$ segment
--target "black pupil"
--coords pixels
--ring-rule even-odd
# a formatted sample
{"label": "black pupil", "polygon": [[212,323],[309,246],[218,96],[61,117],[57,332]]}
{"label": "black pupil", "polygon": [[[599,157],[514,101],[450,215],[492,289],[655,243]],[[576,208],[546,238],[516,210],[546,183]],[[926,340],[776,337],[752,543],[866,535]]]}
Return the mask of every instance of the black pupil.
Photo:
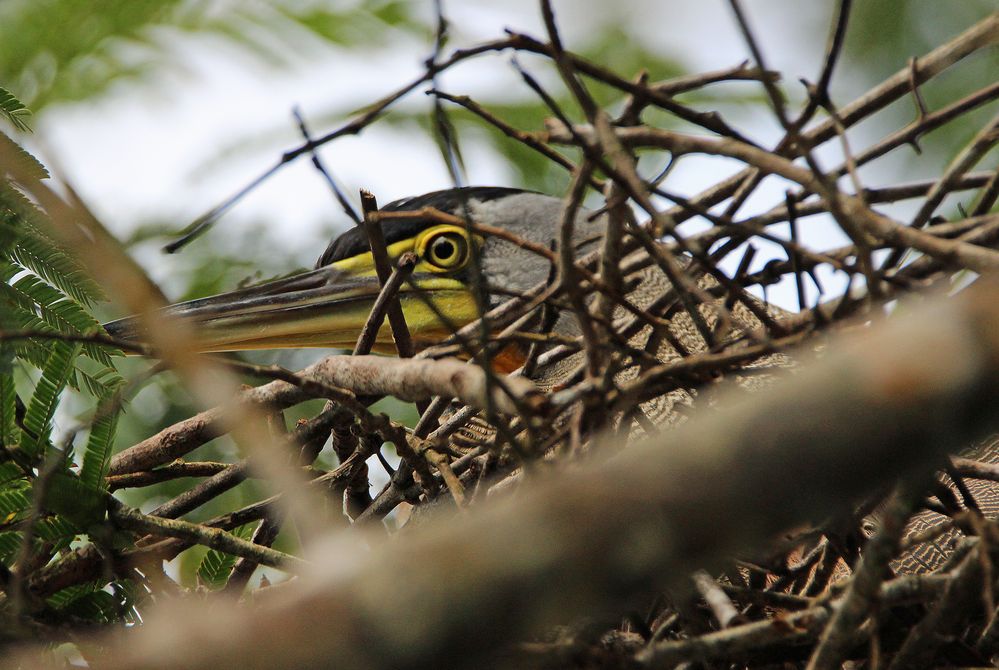
{"label": "black pupil", "polygon": [[456,247],[453,242],[445,238],[440,238],[434,242],[433,247],[434,255],[438,261],[447,261],[453,258],[456,252]]}

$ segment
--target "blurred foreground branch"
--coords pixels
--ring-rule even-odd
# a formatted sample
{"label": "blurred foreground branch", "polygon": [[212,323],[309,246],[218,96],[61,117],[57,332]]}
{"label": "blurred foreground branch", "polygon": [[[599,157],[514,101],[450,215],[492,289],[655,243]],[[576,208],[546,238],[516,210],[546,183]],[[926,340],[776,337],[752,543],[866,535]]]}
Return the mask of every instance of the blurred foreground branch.
{"label": "blurred foreground branch", "polygon": [[999,285],[984,280],[955,299],[928,300],[905,315],[836,342],[825,358],[810,363],[767,393],[727,398],[727,413],[703,415],[613,456],[524,484],[516,497],[506,496],[458,518],[442,518],[419,532],[358,555],[356,541],[330,537],[313,570],[268,598],[261,607],[213,610],[210,615],[190,603],[160,608],[141,630],[130,631],[105,658],[103,668],[317,667],[335,659],[337,667],[481,667],[518,636],[543,629],[571,610],[609,621],[622,616],[652,584],[683,591],[691,569],[720,567],[726,554],[766,548],[777,533],[796,523],[818,519],[900,476],[928,472],[944,455],[999,427],[993,401],[999,390]]}
{"label": "blurred foreground branch", "polygon": [[[971,72],[999,41],[999,12],[985,16],[866,92],[841,100],[831,87],[853,3],[839,0],[817,81],[793,111],[790,72],[773,72],[738,0],[729,2],[753,61],[722,71],[651,83],[647,71],[618,72],[567,48],[550,1],[540,1],[548,41],[511,31],[503,38],[447,53],[443,2],[426,71],[341,126],[282,155],[268,173],[205,215],[176,249],[279,168],[392,113],[424,81],[433,87],[432,123],[455,186],[464,184],[455,119],[464,112],[574,177],[564,200],[521,198],[378,211],[366,196],[366,235],[382,286],[354,352],[368,354],[401,290],[424,305],[447,328],[422,338],[416,360],[332,356],[300,372],[196,355],[197,333],[157,309],[164,297],[69,188],[51,188],[47,170],[0,133],[0,211],[17,222],[0,299],[0,638],[80,641],[77,649],[95,667],[429,666],[665,667],[685,663],[783,663],[838,668],[844,662],[982,665],[999,660],[994,561],[999,544],[999,441],[985,440],[955,460],[956,453],[999,426],[999,86]],[[175,370],[201,408],[214,408],[178,422],[174,413],[137,434],[144,439],[116,455],[114,424],[137,386],[97,385],[93,362],[114,366],[77,277],[88,271],[128,311],[138,313],[150,345],[131,349]],[[427,258],[415,238],[410,259],[384,234],[430,224],[463,229],[471,244],[468,268],[449,276],[474,288],[481,318],[462,327],[414,281]],[[442,72],[503,51],[525,56],[516,73],[554,118],[542,133],[496,102],[444,92]],[[784,136],[772,146],[702,86],[724,88],[729,78],[761,87]],[[101,389],[86,441],[50,439],[60,391],[77,373]],[[916,182],[879,184],[874,162],[937,132],[963,143],[944,164],[927,151]],[[741,169],[691,192],[684,176],[691,153]],[[413,430],[370,407],[385,395],[419,403]],[[195,582],[162,567],[195,544],[213,549],[200,562]],[[255,589],[254,566],[281,566],[296,577],[277,588]],[[327,399],[326,409],[292,427],[285,409],[312,398]],[[242,595],[256,604],[204,608],[204,588]],[[219,451],[180,461],[218,435],[231,434],[241,454]],[[115,639],[75,638],[80,621],[99,621],[118,630]],[[769,303],[768,287],[793,285],[797,315]],[[400,354],[413,354],[397,307],[388,318]],[[41,238],[32,237],[36,220],[81,267],[61,260]],[[944,99],[922,92],[944,74],[955,86]],[[38,384],[21,384],[12,361],[41,371]],[[918,114],[911,122],[893,117],[896,107],[912,97]],[[389,482],[380,491],[368,485],[379,457]],[[156,486],[107,501],[109,488]],[[884,134],[851,148],[867,131],[884,127]],[[242,375],[271,382],[247,391]],[[558,79],[535,76],[536,66],[557,70]]]}

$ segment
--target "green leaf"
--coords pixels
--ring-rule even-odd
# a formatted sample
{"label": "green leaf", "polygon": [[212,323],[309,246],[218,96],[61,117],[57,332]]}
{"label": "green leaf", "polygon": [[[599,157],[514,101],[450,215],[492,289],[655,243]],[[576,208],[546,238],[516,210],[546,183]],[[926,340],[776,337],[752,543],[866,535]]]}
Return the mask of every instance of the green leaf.
{"label": "green leaf", "polygon": [[44,518],[39,519],[34,528],[35,535],[41,539],[50,542],[70,542],[81,532],[81,528],[64,517],[56,516],[48,516]]}
{"label": "green leaf", "polygon": [[20,532],[14,531],[2,531],[0,534],[0,562],[9,567],[13,564],[19,550],[22,536]]}
{"label": "green leaf", "polygon": [[92,424],[87,444],[85,448],[80,475],[81,482],[90,489],[102,492],[106,490],[105,477],[110,460],[120,412],[111,406],[115,399],[114,394],[103,397],[98,406],[98,417]]}
{"label": "green leaf", "polygon": [[66,518],[59,516],[46,516],[37,521],[34,528],[35,537],[47,543],[47,550],[52,556],[71,547],[72,543],[82,531],[79,527]]}
{"label": "green leaf", "polygon": [[[114,370],[110,371],[110,379],[106,370],[93,374],[78,368],[67,384],[76,391],[84,387],[95,397],[99,398],[111,393],[113,384],[120,384],[120,378]],[[43,370],[48,359],[51,344],[51,340],[18,340],[10,342],[14,350],[17,358],[29,363],[38,369]],[[13,325],[13,329],[37,330],[55,332],[49,326],[35,317],[19,312],[14,316],[23,316],[24,320]],[[0,325],[4,322],[4,318],[0,318]]]}
{"label": "green leaf", "polygon": [[76,476],[70,473],[60,472],[54,474],[49,481],[43,505],[46,510],[63,516],[70,521],[82,527],[86,527],[102,521],[106,513],[107,503],[105,494],[86,485]]}
{"label": "green leaf", "polygon": [[0,220],[5,224],[15,226],[30,225],[35,228],[50,226],[49,218],[39,208],[11,183],[0,180]]}
{"label": "green leaf", "polygon": [[103,582],[94,581],[81,584],[76,584],[63,589],[48,597],[46,601],[50,606],[56,609],[61,609],[65,607],[73,601],[82,596],[100,589]]}
{"label": "green leaf", "polygon": [[41,180],[49,177],[49,173],[42,163],[30,153],[24,149],[16,142],[4,133],[0,131],[0,151],[3,151],[5,156],[12,158],[19,172],[28,178]]}
{"label": "green leaf", "polygon": [[106,298],[101,286],[87,275],[79,263],[31,225],[24,223],[18,227],[10,226],[1,226],[0,231],[4,237],[12,238],[14,242],[10,251],[10,256],[21,265],[43,278],[81,304],[89,306]]}
{"label": "green leaf", "polygon": [[[11,283],[7,283],[24,270],[10,261],[0,261],[0,311],[4,312],[0,317],[0,321],[10,321],[12,316],[19,327],[26,329],[40,329],[55,332],[82,335],[103,332],[99,323],[81,306],[34,274],[25,273]],[[107,367],[114,367],[108,348],[95,343],[84,343],[82,347],[87,356]],[[42,322],[49,327],[42,326]]]}
{"label": "green leaf", "polygon": [[0,492],[0,526],[7,525],[20,520],[26,516],[31,504],[31,497],[30,484],[24,479],[7,484]]}
{"label": "green leaf", "polygon": [[82,380],[83,384],[92,396],[96,398],[104,398],[115,392],[123,385],[124,381],[118,373],[113,367],[106,367],[94,373],[90,373],[79,368],[76,371],[76,380],[71,380],[71,387],[78,390],[80,387],[79,380]]}
{"label": "green leaf", "polygon": [[93,100],[118,81],[137,79],[152,72],[185,67],[184,55],[187,36],[220,38],[269,64],[290,65],[297,62],[287,54],[300,46],[304,27],[311,35],[327,42],[367,45],[390,42],[403,30],[422,34],[427,29],[413,18],[413,3],[370,0],[360,3],[326,3],[274,0],[267,2],[186,2],[179,0],[102,0],[99,12],[89,3],[72,0],[6,0],[3,15],[4,39],[0,41],[0,79],[19,91],[36,112],[56,101]]}
{"label": "green leaf", "polygon": [[[200,580],[205,586],[212,590],[219,590],[225,586],[237,557],[215,550],[210,550],[205,556],[198,568],[197,572]],[[248,540],[252,537],[255,524],[246,524],[233,530],[232,534],[237,537]]]}
{"label": "green leaf", "polygon": [[[100,324],[76,302],[70,299],[32,273],[21,276],[8,286],[17,294],[11,298],[26,306],[32,302],[38,306],[43,319],[63,332],[71,332],[79,334],[101,332]],[[14,275],[14,267],[4,272],[4,278],[8,280]],[[98,347],[105,355],[106,351]]]}
{"label": "green leaf", "polygon": [[44,452],[44,447],[48,442],[52,427],[52,423],[60,395],[74,371],[74,363],[80,351],[80,345],[58,342],[52,342],[50,355],[42,371],[42,375],[28,404],[24,419],[25,436],[21,443],[23,451],[32,457],[37,458]]}
{"label": "green leaf", "polygon": [[5,342],[0,342],[0,445],[10,448],[17,443],[16,410],[16,391],[14,383],[13,372],[14,348]]}
{"label": "green leaf", "polygon": [[29,133],[30,129],[25,120],[31,115],[31,111],[7,89],[0,87],[0,115],[5,116],[18,130]]}
{"label": "green leaf", "polygon": [[131,606],[119,595],[103,590],[92,590],[78,596],[67,603],[60,609],[65,613],[83,619],[100,623],[110,623],[120,620]]}
{"label": "green leaf", "polygon": [[7,461],[0,464],[0,484],[5,484],[24,475],[24,472],[15,462]]}

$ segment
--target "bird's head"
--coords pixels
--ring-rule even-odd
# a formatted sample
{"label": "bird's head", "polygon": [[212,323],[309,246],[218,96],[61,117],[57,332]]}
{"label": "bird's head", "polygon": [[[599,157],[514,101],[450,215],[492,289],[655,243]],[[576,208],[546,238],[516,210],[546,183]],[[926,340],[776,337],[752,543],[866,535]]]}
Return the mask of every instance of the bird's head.
{"label": "bird's head", "polygon": [[[461,221],[442,222],[440,217],[411,216],[385,219],[382,224],[388,254],[393,261],[409,251],[417,258],[410,279],[401,286],[398,297],[417,350],[436,343],[480,316],[472,289],[473,256],[480,260],[488,308],[547,279],[551,274],[551,263],[537,248],[553,249],[562,207],[560,199],[536,193],[500,187],[475,187],[435,192],[394,202],[382,208],[383,212],[421,212],[428,207],[509,234],[503,237],[470,231]],[[195,325],[198,348],[204,352],[313,347],[352,348],[381,289],[365,232],[357,227],[335,238],[319,259],[314,270],[216,296],[181,303],[165,308],[170,315],[189,320]],[[602,231],[601,224],[580,216],[576,226],[577,254],[592,250]],[[143,340],[134,317],[104,325],[110,335],[127,340]],[[385,353],[395,352],[390,328],[386,322],[377,334],[374,351]],[[521,239],[536,247],[534,251],[515,243]]]}

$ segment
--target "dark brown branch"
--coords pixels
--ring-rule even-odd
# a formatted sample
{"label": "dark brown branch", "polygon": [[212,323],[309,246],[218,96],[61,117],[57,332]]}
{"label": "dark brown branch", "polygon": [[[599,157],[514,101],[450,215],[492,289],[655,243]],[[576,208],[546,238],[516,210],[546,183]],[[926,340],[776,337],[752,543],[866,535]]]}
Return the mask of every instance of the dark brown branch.
{"label": "dark brown branch", "polygon": [[307,565],[302,559],[240,539],[222,530],[182,521],[146,515],[128,507],[113,498],[109,497],[109,516],[113,523],[120,528],[140,532],[179,538],[188,542],[199,544],[234,555],[248,558],[265,565],[286,570],[301,571]]}
{"label": "dark brown branch", "polygon": [[[380,283],[384,287],[390,278],[392,271],[381,224],[370,216],[378,209],[374,196],[370,192],[361,191],[362,210],[364,215],[363,227],[368,240],[374,266]],[[401,358],[411,358],[415,352],[412,341],[402,308],[397,293],[388,299],[387,315],[397,350]]]}
{"label": "dark brown branch", "polygon": [[[781,529],[841,505],[903,471],[903,464],[929,463],[998,427],[990,398],[999,392],[999,314],[995,283],[985,282],[955,299],[933,302],[831,347],[825,360],[810,363],[770,391],[727,406],[727,413],[696,418],[667,435],[654,436],[604,462],[589,464],[519,489],[517,497],[497,500],[458,519],[447,519],[346,565],[334,559],[262,609],[214,611],[208,620],[186,611],[163,612],[163,623],[151,622],[108,656],[109,668],[149,668],[150,660],[168,657],[192,667],[207,667],[223,657],[233,665],[277,659],[290,666],[335,656],[340,667],[427,667],[450,657],[461,640],[475,639],[477,645],[463,652],[468,663],[483,664],[513,633],[549,623],[570,604],[597,615],[619,615],[623,597],[646,590],[651,581],[676,587],[694,566],[712,567],[733,551],[759,545]],[[398,643],[401,627],[373,625],[402,610],[409,620],[434,621],[421,635],[419,647]],[[179,660],[175,646],[157,634],[158,625],[169,625],[174,637],[197,633],[203,644],[192,646]],[[405,590],[385,583],[385,574],[407,574]],[[320,639],[304,621],[327,623]],[[364,643],[355,635],[364,621]],[[732,467],[750,461],[754,468]]]}
{"label": "dark brown branch", "polygon": [[120,489],[143,487],[179,478],[190,477],[210,477],[230,466],[226,463],[214,462],[175,462],[154,470],[144,471],[112,476],[107,478],[107,484],[111,492]]}
{"label": "dark brown branch", "polygon": [[[351,402],[350,408],[364,419],[379,421],[356,401],[356,396],[391,395],[410,401],[428,399],[436,395],[459,398],[481,408],[487,401],[483,369],[453,360],[396,360],[373,356],[330,356],[298,373],[285,372],[282,376],[294,382],[277,381],[245,391],[238,398],[239,402],[272,409],[288,407],[311,397],[323,397],[335,390],[338,400]],[[179,458],[220,433],[225,409],[214,408],[183,421],[119,453],[112,459],[109,471],[112,475],[147,470]],[[537,402],[536,391],[528,380],[509,378],[505,392],[494,394],[492,401],[501,412],[514,410],[507,392],[516,394],[520,401]],[[306,390],[310,381],[317,383],[318,388]],[[353,392],[345,392],[344,388],[352,388]]]}

